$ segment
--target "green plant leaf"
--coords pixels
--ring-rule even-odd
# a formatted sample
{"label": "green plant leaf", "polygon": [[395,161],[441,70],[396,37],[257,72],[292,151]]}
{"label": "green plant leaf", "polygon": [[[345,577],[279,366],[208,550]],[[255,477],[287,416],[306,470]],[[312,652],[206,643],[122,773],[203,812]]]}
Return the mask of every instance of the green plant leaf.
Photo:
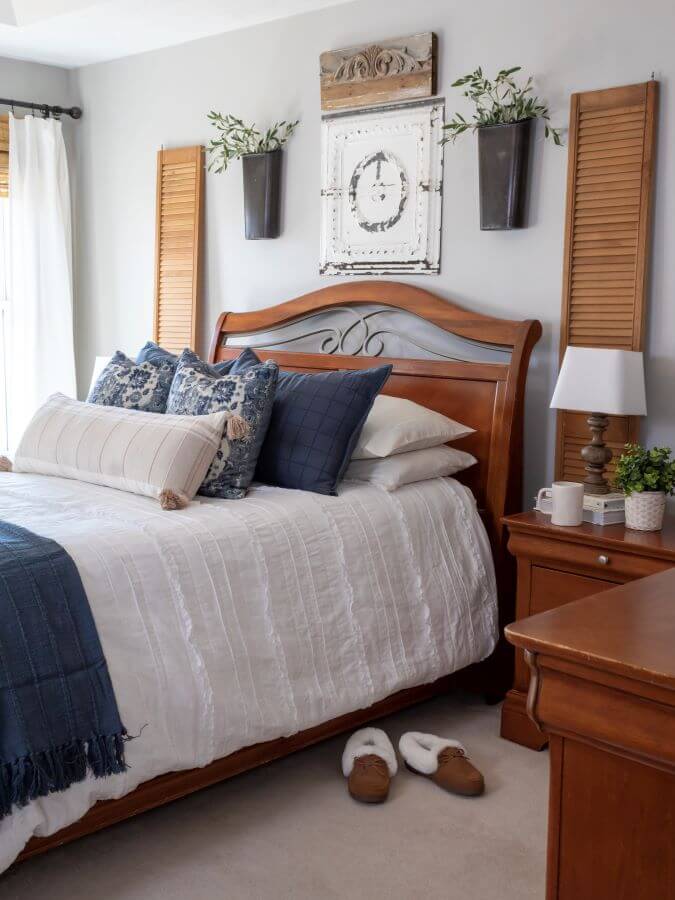
{"label": "green plant leaf", "polygon": [[209,163],[209,171],[220,173],[226,170],[230,162],[248,154],[280,149],[290,137],[299,123],[299,119],[292,122],[285,120],[270,125],[264,134],[257,129],[255,123],[248,127],[241,119],[231,114],[224,115],[212,110],[207,114],[207,118],[219,133],[219,137],[210,141],[207,149],[212,158]]}
{"label": "green plant leaf", "polygon": [[[524,84],[520,87],[512,76],[521,71],[521,67],[517,66],[499,70],[493,81],[487,78],[480,66],[472,72],[462,76],[452,83],[452,87],[464,87],[463,96],[470,100],[475,107],[471,123],[467,123],[461,113],[455,113],[452,121],[444,127],[449,134],[444,135],[441,144],[453,142],[457,136],[467,130],[474,131],[482,126],[498,124],[507,124],[527,119],[540,118],[545,119],[545,137],[553,140],[554,145],[562,146],[561,131],[549,125],[550,116],[547,104],[532,94],[533,88],[533,79],[530,75]],[[467,128],[460,128],[458,123],[465,123]]]}
{"label": "green plant leaf", "polygon": [[657,447],[648,450],[636,444],[626,444],[623,453],[617,462],[615,478],[615,486],[627,495],[645,490],[654,491],[661,491],[671,495],[675,490],[675,461],[671,459],[671,448]]}

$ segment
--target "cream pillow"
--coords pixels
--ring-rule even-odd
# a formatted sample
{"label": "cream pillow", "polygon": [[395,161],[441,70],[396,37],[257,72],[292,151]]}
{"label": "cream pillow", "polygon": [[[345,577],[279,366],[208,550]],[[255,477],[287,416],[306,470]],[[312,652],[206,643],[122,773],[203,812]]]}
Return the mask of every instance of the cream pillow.
{"label": "cream pillow", "polygon": [[220,444],[227,417],[226,411],[200,416],[186,416],[151,413],[81,402],[54,393],[34,415],[23,434],[13,462],[13,471],[58,476],[106,486],[159,499],[164,509],[182,508],[194,497]]}
{"label": "cream pillow", "polygon": [[475,464],[477,460],[470,454],[455,448],[439,446],[399,454],[384,458],[361,460],[352,460],[346,471],[344,479],[348,481],[369,482],[380,486],[388,491],[392,491],[403,485],[436,477],[453,475]]}
{"label": "cream pillow", "polygon": [[364,425],[351,459],[362,459],[381,458],[414,450],[438,446],[471,434],[475,430],[443,415],[406,399],[384,395],[378,395]]}

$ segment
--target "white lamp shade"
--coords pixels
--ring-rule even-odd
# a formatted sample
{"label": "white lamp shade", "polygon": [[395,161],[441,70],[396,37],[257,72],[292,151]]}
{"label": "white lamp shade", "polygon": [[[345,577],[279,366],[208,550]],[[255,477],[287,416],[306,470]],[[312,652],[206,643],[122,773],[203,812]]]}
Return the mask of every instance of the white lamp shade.
{"label": "white lamp shade", "polygon": [[98,378],[102,371],[111,359],[111,356],[97,356],[94,364],[88,395],[90,394]]}
{"label": "white lamp shade", "polygon": [[576,347],[569,346],[566,350],[551,403],[551,408],[601,413],[609,415],[647,415],[643,358],[642,352],[611,349]]}

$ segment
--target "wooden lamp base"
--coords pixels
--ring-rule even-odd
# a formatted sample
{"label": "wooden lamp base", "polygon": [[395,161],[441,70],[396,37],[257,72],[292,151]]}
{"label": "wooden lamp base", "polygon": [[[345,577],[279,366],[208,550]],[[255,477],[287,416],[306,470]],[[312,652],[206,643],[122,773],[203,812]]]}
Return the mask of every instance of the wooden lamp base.
{"label": "wooden lamp base", "polygon": [[582,449],[581,455],[586,463],[585,470],[587,474],[584,480],[584,493],[602,495],[610,492],[610,486],[604,475],[606,466],[611,460],[613,455],[611,449],[607,447],[603,439],[604,433],[610,423],[607,416],[601,413],[592,413],[587,420],[592,436],[592,442]]}

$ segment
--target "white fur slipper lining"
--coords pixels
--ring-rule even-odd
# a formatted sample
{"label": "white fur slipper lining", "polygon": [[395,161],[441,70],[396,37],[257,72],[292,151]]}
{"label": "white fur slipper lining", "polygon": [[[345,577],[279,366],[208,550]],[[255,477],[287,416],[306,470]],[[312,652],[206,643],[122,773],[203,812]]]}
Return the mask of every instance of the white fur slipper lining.
{"label": "white fur slipper lining", "polygon": [[416,732],[409,732],[402,735],[399,742],[399,751],[409,766],[425,775],[430,775],[436,772],[438,768],[438,753],[446,747],[453,747],[466,751],[461,743],[455,740],[443,738],[435,735]]}
{"label": "white fur slipper lining", "polygon": [[345,777],[349,776],[353,770],[354,762],[358,757],[371,754],[377,755],[386,762],[390,776],[396,775],[398,766],[394,748],[387,734],[381,729],[369,727],[357,731],[348,739],[342,757],[342,770]]}

